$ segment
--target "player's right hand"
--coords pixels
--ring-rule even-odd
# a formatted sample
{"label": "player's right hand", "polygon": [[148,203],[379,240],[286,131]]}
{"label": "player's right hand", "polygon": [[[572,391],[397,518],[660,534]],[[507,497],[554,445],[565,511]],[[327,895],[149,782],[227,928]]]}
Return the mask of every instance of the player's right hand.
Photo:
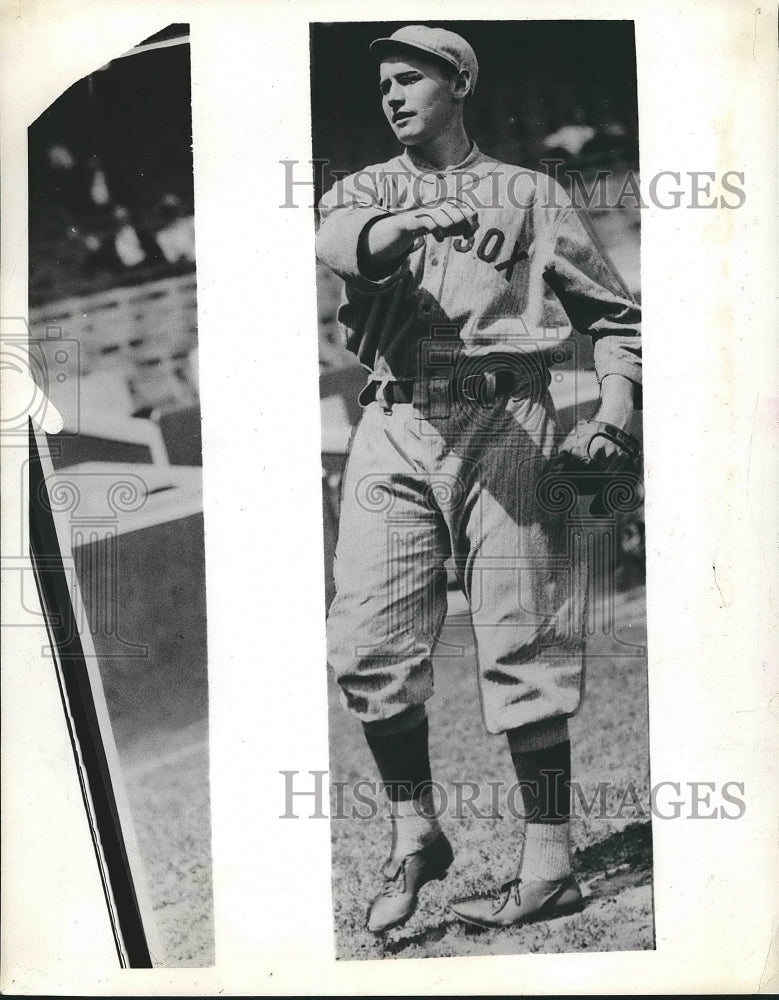
{"label": "player's right hand", "polygon": [[455,198],[447,198],[433,204],[417,207],[401,214],[399,218],[407,232],[414,237],[431,233],[438,242],[449,236],[471,236],[478,227],[478,214],[475,208],[463,200]]}

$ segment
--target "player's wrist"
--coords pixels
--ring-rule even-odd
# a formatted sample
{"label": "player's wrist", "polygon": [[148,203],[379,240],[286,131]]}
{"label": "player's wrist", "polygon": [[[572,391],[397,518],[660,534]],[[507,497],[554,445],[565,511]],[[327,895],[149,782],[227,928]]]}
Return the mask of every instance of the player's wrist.
{"label": "player's wrist", "polygon": [[425,228],[420,221],[416,212],[412,210],[407,210],[391,217],[395,227],[396,239],[410,243],[414,241],[417,236],[425,232]]}
{"label": "player's wrist", "polygon": [[634,413],[634,405],[635,383],[621,374],[612,373],[607,375],[602,379],[600,405],[595,419],[612,424],[624,430],[630,423]]}
{"label": "player's wrist", "polygon": [[385,252],[390,255],[396,255],[404,253],[415,239],[411,226],[403,214],[394,214],[382,218],[371,230],[371,240],[376,243],[377,250]]}
{"label": "player's wrist", "polygon": [[413,242],[413,238],[400,226],[396,215],[389,215],[374,219],[362,230],[358,244],[358,259],[361,272],[366,276],[374,280],[379,280],[389,274],[399,263]]}
{"label": "player's wrist", "polygon": [[632,407],[625,407],[601,406],[597,413],[593,419],[615,426],[621,430],[628,430],[631,423],[634,411]]}

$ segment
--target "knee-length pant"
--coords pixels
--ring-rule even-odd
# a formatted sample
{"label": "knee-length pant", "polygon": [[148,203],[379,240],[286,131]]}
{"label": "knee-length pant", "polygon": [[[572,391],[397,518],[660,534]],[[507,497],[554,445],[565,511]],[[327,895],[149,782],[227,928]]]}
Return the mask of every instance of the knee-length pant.
{"label": "knee-length pant", "polygon": [[441,416],[405,402],[387,407],[377,400],[368,405],[354,434],[343,480],[339,534],[334,565],[336,592],[327,620],[328,655],[347,707],[365,722],[386,719],[429,698],[433,691],[433,659],[447,608],[447,560],[451,555],[461,585],[469,602],[476,641],[479,686],[484,724],[491,734],[535,723],[560,721],[577,711],[583,693],[586,568],[584,555],[566,518],[538,495],[539,474],[556,447],[559,431],[551,398],[545,389],[528,398],[501,398],[488,407],[453,405]]}

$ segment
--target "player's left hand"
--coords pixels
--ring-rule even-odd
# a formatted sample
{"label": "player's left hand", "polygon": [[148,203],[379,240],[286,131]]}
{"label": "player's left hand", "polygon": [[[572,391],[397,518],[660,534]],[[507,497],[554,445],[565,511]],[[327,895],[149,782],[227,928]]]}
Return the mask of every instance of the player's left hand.
{"label": "player's left hand", "polygon": [[638,476],[640,469],[640,444],[634,436],[618,426],[602,420],[580,420],[562,443],[557,453],[546,466],[545,474],[569,478],[581,494],[595,493],[599,487],[598,482],[602,476],[618,473],[626,473]]}
{"label": "player's left hand", "polygon": [[580,420],[561,445],[557,453],[546,463],[539,480],[539,497],[554,497],[554,507],[549,509],[557,510],[559,487],[564,485],[580,497],[593,496],[589,512],[594,516],[605,516],[615,511],[613,488],[617,488],[619,502],[640,502],[641,478],[641,448],[637,439],[621,427],[599,419]]}
{"label": "player's left hand", "polygon": [[625,449],[621,447],[614,439],[603,434],[595,434],[590,439],[587,448],[587,455],[590,461],[598,465],[602,464],[608,459],[614,456],[626,455]]}
{"label": "player's left hand", "polygon": [[441,242],[448,236],[459,236],[470,237],[479,226],[477,210],[464,199],[450,196],[429,204],[421,205],[403,213],[400,217],[410,233],[416,237],[431,233],[437,242]]}

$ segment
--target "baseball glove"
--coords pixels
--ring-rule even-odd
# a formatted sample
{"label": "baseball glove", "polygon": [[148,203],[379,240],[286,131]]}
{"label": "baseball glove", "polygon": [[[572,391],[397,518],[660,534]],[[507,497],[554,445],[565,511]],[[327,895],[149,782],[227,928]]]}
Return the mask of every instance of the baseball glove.
{"label": "baseball glove", "polygon": [[[580,420],[563,442],[557,454],[547,464],[542,473],[542,493],[547,496],[559,495],[562,488],[581,497],[594,496],[589,511],[594,515],[603,515],[619,510],[634,509],[641,502],[641,446],[634,436],[609,423],[596,420]],[[617,445],[620,450],[609,456],[600,451],[592,455],[590,449],[596,437],[604,437]]]}

